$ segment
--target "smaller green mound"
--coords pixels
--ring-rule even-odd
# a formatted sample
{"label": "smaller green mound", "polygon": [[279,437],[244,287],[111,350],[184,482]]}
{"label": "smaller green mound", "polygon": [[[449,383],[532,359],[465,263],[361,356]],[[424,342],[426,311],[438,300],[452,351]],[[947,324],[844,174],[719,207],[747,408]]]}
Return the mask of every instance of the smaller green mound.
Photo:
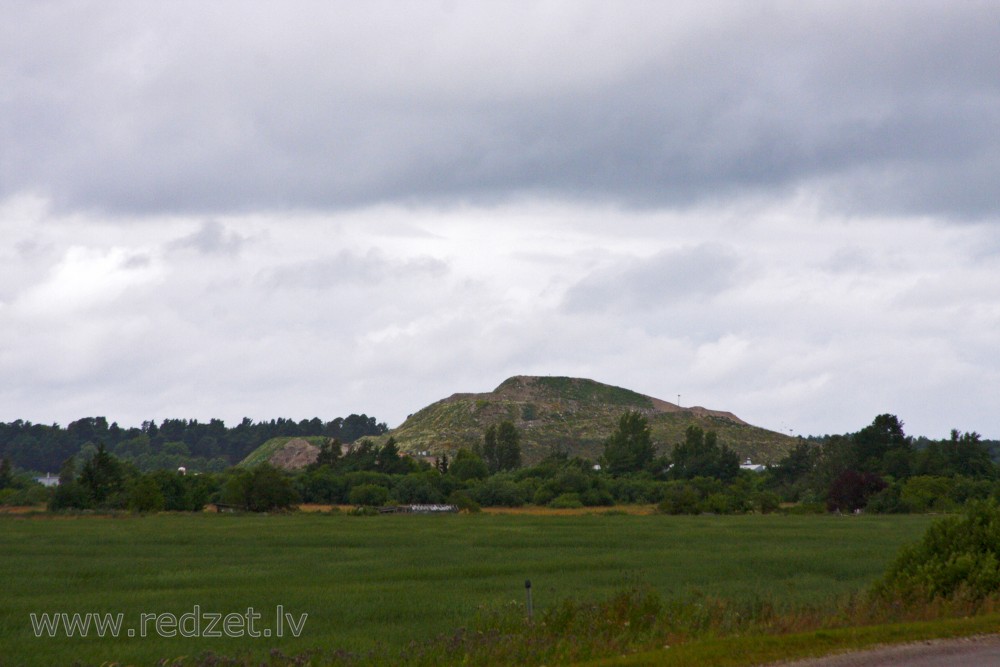
{"label": "smaller green mound", "polygon": [[286,444],[292,440],[304,440],[318,447],[328,440],[325,436],[309,436],[305,437],[297,436],[282,436],[269,439],[249,454],[235,466],[238,468],[250,468],[266,462],[277,452],[281,450]]}

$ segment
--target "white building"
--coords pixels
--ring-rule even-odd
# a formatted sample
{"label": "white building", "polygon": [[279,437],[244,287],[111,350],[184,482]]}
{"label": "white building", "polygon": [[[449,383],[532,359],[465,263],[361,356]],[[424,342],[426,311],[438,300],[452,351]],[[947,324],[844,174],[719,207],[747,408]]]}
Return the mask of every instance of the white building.
{"label": "white building", "polygon": [[46,487],[51,487],[59,485],[59,480],[58,476],[53,476],[47,472],[46,475],[42,477],[36,477],[35,480],[39,483]]}

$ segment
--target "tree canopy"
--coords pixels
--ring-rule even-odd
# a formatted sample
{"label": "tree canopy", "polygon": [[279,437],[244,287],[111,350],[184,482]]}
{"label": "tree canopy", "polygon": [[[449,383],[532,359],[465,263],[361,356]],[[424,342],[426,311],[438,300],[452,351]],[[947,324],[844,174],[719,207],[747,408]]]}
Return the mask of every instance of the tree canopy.
{"label": "tree canopy", "polygon": [[618,475],[642,471],[650,467],[654,460],[656,452],[652,441],[648,420],[639,411],[627,411],[620,417],[617,428],[605,442],[602,462],[605,470],[612,475]]}

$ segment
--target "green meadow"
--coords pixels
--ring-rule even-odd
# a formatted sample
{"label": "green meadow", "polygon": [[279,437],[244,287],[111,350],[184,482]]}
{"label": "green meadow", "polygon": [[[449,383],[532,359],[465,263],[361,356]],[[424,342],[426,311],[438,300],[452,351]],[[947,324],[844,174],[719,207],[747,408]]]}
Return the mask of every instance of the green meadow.
{"label": "green meadow", "polygon": [[[879,576],[902,545],[920,539],[932,516],[638,516],[597,513],[580,516],[474,515],[358,517],[344,514],[240,515],[170,515],[110,517],[0,517],[0,579],[3,583],[3,602],[0,606],[0,665],[98,664],[111,661],[146,664],[210,651],[228,655],[251,653],[265,658],[272,648],[291,654],[310,649],[364,651],[379,647],[397,648],[461,628],[483,610],[525,602],[525,580],[531,579],[534,606],[540,611],[565,599],[603,599],[634,584],[646,585],[667,599],[705,596],[768,600],[779,606],[826,605],[864,588]],[[145,637],[140,637],[142,615],[189,614],[197,606],[202,614],[245,614],[250,607],[262,616],[254,622],[262,637],[222,638],[161,637],[147,616]],[[35,638],[30,614],[122,613],[120,637],[106,636]],[[308,613],[297,639],[285,623],[284,637],[276,637],[275,610],[280,606],[295,622]],[[161,629],[181,634],[167,622]]]}

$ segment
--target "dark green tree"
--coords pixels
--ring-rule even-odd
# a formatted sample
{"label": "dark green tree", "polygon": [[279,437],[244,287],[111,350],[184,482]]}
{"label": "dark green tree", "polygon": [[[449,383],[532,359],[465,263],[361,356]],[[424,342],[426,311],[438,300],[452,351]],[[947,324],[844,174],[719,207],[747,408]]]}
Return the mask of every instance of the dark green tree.
{"label": "dark green tree", "polygon": [[85,489],[76,479],[75,457],[71,456],[60,467],[59,481],[49,502],[49,509],[55,511],[67,509],[82,509],[92,507],[93,501]]}
{"label": "dark green tree", "polygon": [[79,482],[98,507],[124,499],[122,495],[125,489],[126,475],[124,467],[118,459],[106,451],[103,443],[98,446],[96,454],[85,463],[81,471]]}
{"label": "dark green tree", "polygon": [[739,472],[739,459],[737,454],[725,445],[719,445],[717,434],[713,431],[706,432],[698,426],[689,425],[685,433],[685,441],[675,446],[672,455],[673,468],[670,475],[677,479],[692,479],[696,477],[713,478],[728,482],[736,478]]}
{"label": "dark green tree", "polygon": [[9,458],[3,457],[0,461],[0,490],[8,488],[13,482],[12,466]]}
{"label": "dark green tree", "polygon": [[982,443],[979,433],[962,433],[953,429],[948,440],[935,441],[928,444],[927,448],[916,457],[915,473],[919,475],[963,476],[975,479],[993,479],[996,475],[996,467],[991,460],[988,447]]}
{"label": "dark green tree", "polygon": [[851,512],[862,509],[867,505],[869,499],[887,487],[886,483],[878,474],[869,472],[860,472],[848,469],[844,471],[833,480],[827,495],[827,510],[832,511]]}
{"label": "dark green tree", "polygon": [[620,417],[617,429],[605,442],[602,464],[605,470],[614,476],[642,471],[649,467],[654,460],[656,452],[652,441],[647,419],[639,411],[627,411]]}
{"label": "dark green tree", "polygon": [[870,425],[853,435],[855,466],[858,470],[890,475],[899,478],[908,476],[911,472],[912,454],[911,439],[904,434],[902,422],[894,415],[883,414],[876,417]]}
{"label": "dark green tree", "polygon": [[474,479],[483,479],[489,476],[489,470],[482,458],[472,451],[463,448],[458,451],[455,458],[450,465],[448,470],[448,474],[458,480],[462,481],[466,481]]}
{"label": "dark green tree", "polygon": [[806,442],[800,442],[783,458],[775,465],[768,469],[767,485],[789,501],[798,501],[809,486],[810,481],[819,462],[821,454],[821,448],[814,443]]}
{"label": "dark green tree", "polygon": [[346,472],[355,471],[375,470],[377,465],[379,449],[372,441],[366,438],[357,443],[342,457],[339,465],[341,470]]}
{"label": "dark green tree", "polygon": [[316,461],[313,467],[326,466],[335,467],[340,459],[342,446],[338,438],[325,440],[320,446],[320,450]]}
{"label": "dark green tree", "polygon": [[514,424],[510,420],[506,420],[497,425],[490,425],[484,434],[484,440],[480,451],[483,459],[487,465],[490,474],[496,474],[500,472],[518,469],[521,465],[521,458],[520,435]]}
{"label": "dark green tree", "polygon": [[411,470],[407,460],[400,455],[398,447],[394,438],[390,436],[386,443],[378,449],[377,448],[375,470],[381,472],[388,474],[406,474]]}

